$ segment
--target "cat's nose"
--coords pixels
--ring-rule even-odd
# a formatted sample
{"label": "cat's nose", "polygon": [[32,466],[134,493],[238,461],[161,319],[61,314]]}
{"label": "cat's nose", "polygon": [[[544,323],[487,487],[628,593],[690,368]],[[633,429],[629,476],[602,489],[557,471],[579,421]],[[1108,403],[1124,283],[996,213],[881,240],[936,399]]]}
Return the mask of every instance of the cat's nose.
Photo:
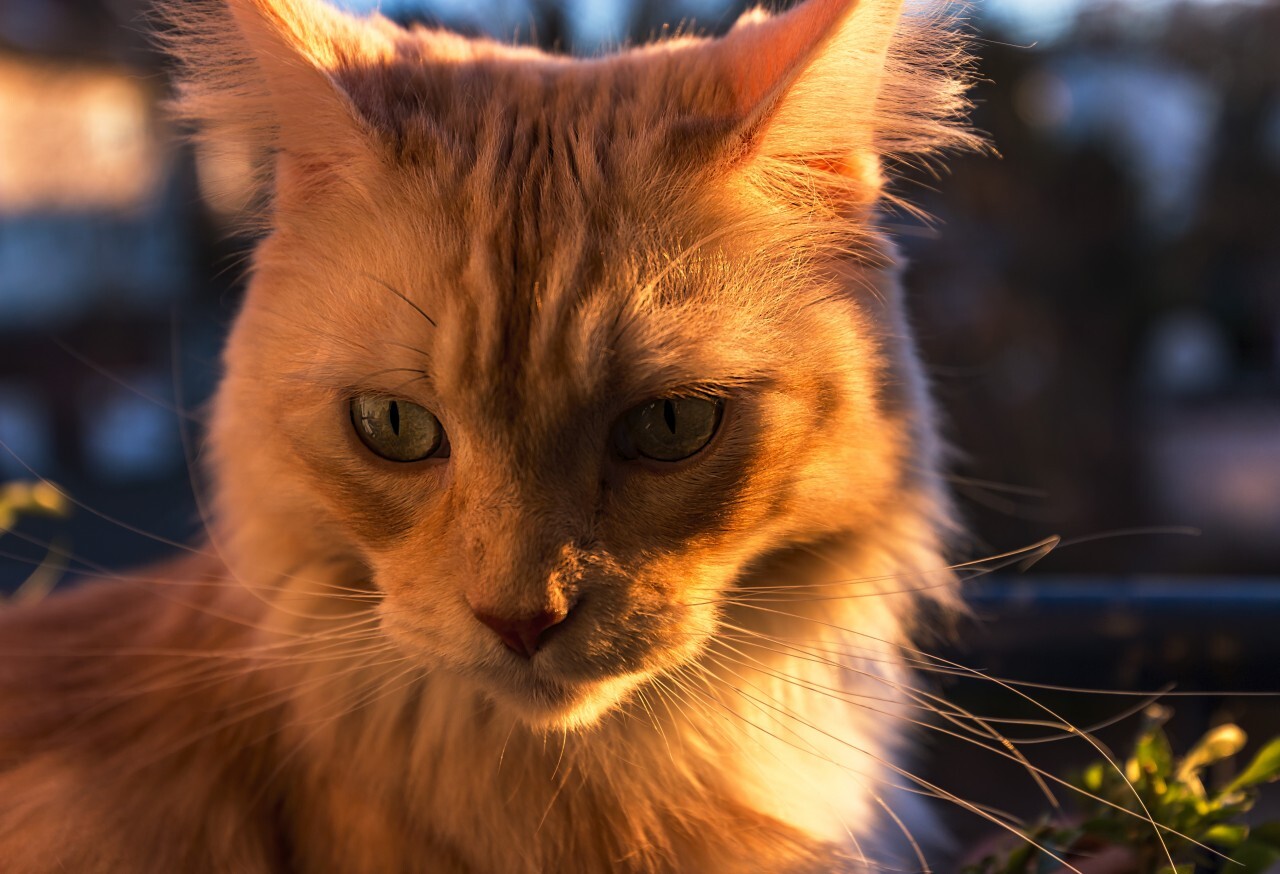
{"label": "cat's nose", "polygon": [[472,608],[476,618],[495,632],[506,646],[515,653],[530,659],[546,640],[548,630],[564,621],[568,614],[567,610],[542,611],[532,615],[512,617],[497,615]]}

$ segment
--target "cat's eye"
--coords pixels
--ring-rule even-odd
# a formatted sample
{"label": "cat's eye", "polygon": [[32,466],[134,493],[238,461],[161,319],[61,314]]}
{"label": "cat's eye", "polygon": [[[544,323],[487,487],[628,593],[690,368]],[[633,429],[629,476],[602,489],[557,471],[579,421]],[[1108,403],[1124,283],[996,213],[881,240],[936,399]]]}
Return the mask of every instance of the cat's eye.
{"label": "cat's eye", "polygon": [[718,428],[723,415],[724,402],[719,399],[696,397],[662,397],[650,400],[631,409],[619,421],[614,434],[615,447],[623,458],[631,459],[644,458],[665,462],[676,462],[693,456],[708,445]]}
{"label": "cat's eye", "polygon": [[375,394],[361,394],[350,400],[350,417],[356,433],[364,444],[377,455],[394,462],[410,462],[433,458],[443,458],[449,456],[449,446],[446,434],[438,418],[424,407],[408,401]]}

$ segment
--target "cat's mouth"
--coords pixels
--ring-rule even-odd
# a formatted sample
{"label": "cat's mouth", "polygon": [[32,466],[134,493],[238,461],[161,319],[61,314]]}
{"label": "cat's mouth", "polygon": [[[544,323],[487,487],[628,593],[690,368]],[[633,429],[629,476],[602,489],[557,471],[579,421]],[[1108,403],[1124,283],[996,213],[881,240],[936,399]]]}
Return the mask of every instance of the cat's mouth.
{"label": "cat's mouth", "polygon": [[591,680],[573,680],[550,677],[540,672],[522,671],[520,676],[486,674],[482,677],[472,673],[472,679],[478,681],[482,692],[499,707],[512,713],[533,729],[579,730],[595,725],[611,711],[615,709],[648,677],[644,674],[627,674]]}
{"label": "cat's mouth", "polygon": [[585,674],[579,669],[566,669],[563,661],[549,652],[540,652],[532,659],[516,657],[474,661],[443,645],[438,638],[393,615],[388,617],[387,628],[401,643],[422,656],[436,669],[443,669],[456,676],[497,707],[537,730],[578,730],[597,724],[652,676],[652,671],[634,666],[615,665],[611,671],[596,661]]}

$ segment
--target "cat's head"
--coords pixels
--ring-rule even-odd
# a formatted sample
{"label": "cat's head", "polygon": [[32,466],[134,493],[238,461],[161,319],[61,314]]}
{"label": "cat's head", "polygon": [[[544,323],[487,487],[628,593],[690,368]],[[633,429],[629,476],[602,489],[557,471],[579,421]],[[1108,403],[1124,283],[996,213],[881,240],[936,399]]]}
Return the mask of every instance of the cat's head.
{"label": "cat's head", "polygon": [[952,40],[933,19],[900,16],[896,0],[811,0],[775,17],[749,12],[724,39],[681,38],[584,62],[346,15],[304,0],[233,0],[174,5],[175,43],[188,67],[178,104],[208,135],[272,151],[268,235],[257,251],[249,293],[233,334],[212,429],[220,543],[237,572],[289,587],[316,556],[353,566],[380,594],[381,626],[414,656],[462,675],[533,724],[588,725],[646,679],[694,659],[716,627],[729,589],[780,551],[867,535],[915,491],[933,489],[932,428],[911,359],[887,249],[874,228],[886,160],[967,143]]}

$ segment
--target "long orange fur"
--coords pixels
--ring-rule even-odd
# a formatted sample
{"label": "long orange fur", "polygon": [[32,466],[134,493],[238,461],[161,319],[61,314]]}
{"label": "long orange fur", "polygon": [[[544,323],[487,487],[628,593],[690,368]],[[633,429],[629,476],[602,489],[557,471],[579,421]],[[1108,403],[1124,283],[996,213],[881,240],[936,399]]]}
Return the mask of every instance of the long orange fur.
{"label": "long orange fur", "polygon": [[[940,476],[940,442],[903,311],[896,253],[876,224],[888,169],[976,141],[963,126],[964,57],[946,14],[901,11],[898,0],[810,0],[781,15],[750,12],[722,39],[682,37],[586,61],[347,15],[310,0],[176,0],[166,9],[168,42],[184,71],[175,104],[214,148],[229,142],[263,154],[262,241],[209,425],[209,539],[170,565],[77,590],[0,616],[0,851],[4,872],[829,872],[887,865],[904,832],[923,829],[902,765],[913,679],[901,651],[926,613],[954,606],[944,552],[953,521]],[[649,398],[692,393],[726,398],[725,418],[710,447],[691,460],[661,468],[613,458],[607,441],[619,415]],[[360,391],[407,399],[438,414],[453,443],[448,462],[398,466],[376,458],[356,440],[345,406]],[[510,653],[472,610],[538,611],[563,602],[579,604],[560,632],[530,660]]]}

